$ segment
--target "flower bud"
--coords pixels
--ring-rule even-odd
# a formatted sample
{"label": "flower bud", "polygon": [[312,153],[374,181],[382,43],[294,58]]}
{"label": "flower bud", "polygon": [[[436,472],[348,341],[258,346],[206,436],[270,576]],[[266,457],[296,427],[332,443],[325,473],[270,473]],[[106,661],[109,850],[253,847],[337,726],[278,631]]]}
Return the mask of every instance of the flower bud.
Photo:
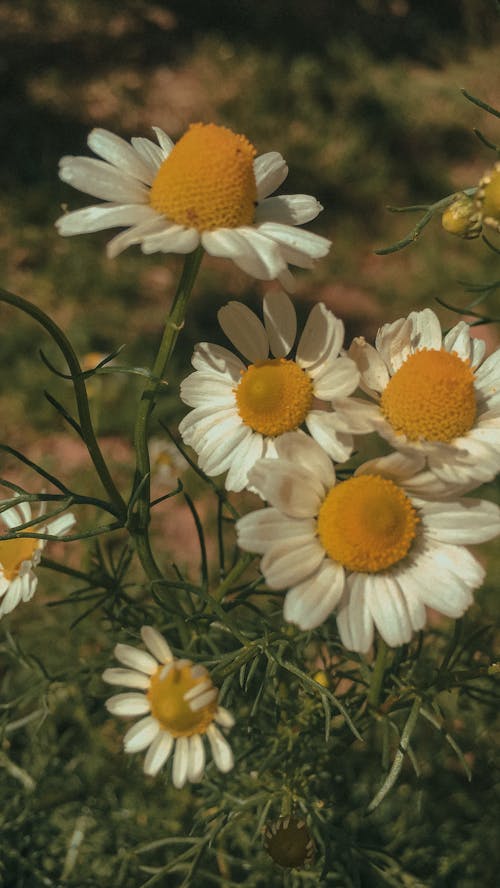
{"label": "flower bud", "polygon": [[500,162],[497,162],[493,168],[485,173],[480,181],[476,197],[476,206],[482,217],[483,224],[489,226],[500,232]]}
{"label": "flower bud", "polygon": [[266,825],[264,833],[264,847],[274,862],[285,868],[297,868],[311,863],[314,855],[314,842],[304,821],[290,816],[286,816]]}
{"label": "flower bud", "polygon": [[464,193],[460,193],[454,199],[444,212],[442,216],[442,226],[449,233],[465,239],[470,239],[478,237],[481,231],[481,215],[477,208],[475,200]]}

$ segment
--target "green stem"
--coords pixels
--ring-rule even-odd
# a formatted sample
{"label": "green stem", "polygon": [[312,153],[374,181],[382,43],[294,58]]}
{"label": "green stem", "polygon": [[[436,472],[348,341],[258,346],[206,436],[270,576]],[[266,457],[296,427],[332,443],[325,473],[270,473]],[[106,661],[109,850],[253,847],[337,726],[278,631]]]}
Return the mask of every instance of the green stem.
{"label": "green stem", "polygon": [[140,488],[136,497],[137,511],[129,528],[135,539],[138,556],[149,579],[157,582],[165,579],[156,562],[151,547],[148,534],[148,527],[150,519],[150,465],[148,445],[148,435],[149,421],[156,404],[158,393],[164,383],[163,377],[173,353],[178,335],[183,326],[187,304],[203,257],[203,249],[199,246],[196,251],[186,256],[183,270],[170,312],[167,318],[161,342],[151,370],[151,376],[144,389],[139,404],[135,427],[134,440],[136,455],[136,471],[133,490]]}
{"label": "green stem", "polygon": [[234,566],[229,572],[225,578],[213,592],[212,597],[217,601],[222,601],[226,594],[240,577],[253,560],[255,556],[249,553],[245,553],[240,555],[239,559]]}
{"label": "green stem", "polygon": [[388,650],[386,643],[381,636],[379,636],[377,646],[377,652],[375,664],[372,671],[370,685],[368,693],[368,702],[373,708],[378,708],[383,682],[387,658]]}
{"label": "green stem", "polygon": [[117,517],[125,514],[126,506],[111,476],[99,447],[92,423],[86,389],[85,380],[78,359],[70,342],[57,324],[39,308],[21,297],[0,288],[0,300],[21,310],[33,318],[46,330],[56,343],[64,356],[70,372],[75,394],[81,432],[88,451],[101,482],[108,494],[116,512]]}

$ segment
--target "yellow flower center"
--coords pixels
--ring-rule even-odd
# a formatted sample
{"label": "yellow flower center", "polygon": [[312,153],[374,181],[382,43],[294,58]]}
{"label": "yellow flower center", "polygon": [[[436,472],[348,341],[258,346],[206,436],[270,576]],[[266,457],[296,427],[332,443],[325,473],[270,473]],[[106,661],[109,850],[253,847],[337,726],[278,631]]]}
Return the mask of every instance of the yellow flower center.
{"label": "yellow flower center", "polygon": [[476,401],[474,389],[474,375],[469,363],[444,349],[438,350],[423,349],[410,356],[393,376],[382,394],[381,411],[398,434],[403,434],[411,441],[420,440],[448,442],[468,432],[473,426],[476,414]]}
{"label": "yellow flower center", "polygon": [[494,221],[500,221],[500,164],[496,164],[491,173],[487,174],[482,181],[483,187],[481,191],[480,208],[484,217]]}
{"label": "yellow flower center", "polygon": [[147,696],[150,702],[152,715],[156,718],[163,728],[171,734],[174,738],[191,736],[204,733],[213,720],[217,707],[217,698],[194,712],[190,707],[189,700],[185,700],[185,694],[198,685],[207,683],[207,675],[194,675],[191,661],[183,660],[172,664],[163,678],[165,666],[161,665],[151,677]]}
{"label": "yellow flower center", "polygon": [[236,400],[239,414],[244,422],[255,431],[269,437],[273,437],[298,428],[303,422],[309,411],[313,397],[313,387],[310,376],[293,361],[281,358],[262,361],[250,366],[242,374],[242,378],[235,391]]}
{"label": "yellow flower center", "polygon": [[[21,565],[23,561],[31,561],[35,552],[38,547],[38,540],[31,538],[18,538],[20,539],[4,540],[0,541],[0,564],[3,568],[4,576],[10,582],[18,576]],[[29,531],[37,529],[33,527]]]}
{"label": "yellow flower center", "polygon": [[377,475],[359,475],[339,484],[331,489],[322,503],[317,520],[317,530],[321,544],[332,559],[351,571],[374,573],[385,570],[405,557],[416,534],[416,529],[419,519],[415,509],[402,489],[392,481]]}
{"label": "yellow flower center", "polygon": [[256,150],[244,136],[235,134],[226,128],[214,125],[197,123],[192,125],[174,147],[159,169],[150,191],[150,204],[158,212],[177,224],[203,231],[208,231],[220,228],[232,228],[253,224],[257,195],[253,163]]}

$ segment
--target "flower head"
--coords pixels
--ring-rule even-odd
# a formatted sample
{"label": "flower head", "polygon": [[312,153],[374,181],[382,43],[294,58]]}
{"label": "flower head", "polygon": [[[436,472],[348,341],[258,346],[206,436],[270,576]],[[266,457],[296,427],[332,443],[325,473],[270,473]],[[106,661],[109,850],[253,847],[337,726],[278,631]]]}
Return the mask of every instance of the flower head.
{"label": "flower head", "polygon": [[264,833],[264,847],[274,862],[285,868],[301,868],[310,864],[314,858],[315,844],[304,820],[291,816],[286,816],[266,825]]}
{"label": "flower head", "polygon": [[290,357],[296,339],[297,323],[295,310],[288,296],[281,292],[273,292],[264,298],[264,324],[244,304],[232,302],[219,311],[218,317],[223,330],[248,363],[222,347],[202,342],[196,347],[192,362],[196,370],[181,383],[181,399],[194,408],[182,421],[179,427],[183,440],[197,451],[201,468],[209,475],[217,475],[227,471],[226,489],[238,491],[246,487],[249,471],[258,458],[275,456],[275,445],[281,435],[305,424],[311,434],[335,460],[344,461],[352,451],[352,437],[343,423],[341,431],[337,426],[335,412],[330,409],[338,398],[346,399],[356,388],[359,378],[355,363],[341,353],[344,334],[344,324],[320,302],[312,309],[297,346],[294,359]]}
{"label": "flower head", "polygon": [[165,484],[174,484],[178,476],[188,469],[188,464],[186,460],[172,441],[165,440],[159,437],[152,437],[148,443],[149,454],[152,477]]}
{"label": "flower head", "polygon": [[217,703],[218,692],[204,667],[188,660],[175,658],[163,636],[149,625],[141,628],[141,636],[150,653],[125,644],[115,646],[115,657],[127,668],[111,668],[104,671],[103,680],[112,685],[120,685],[137,690],[112,696],[105,704],[112,714],[125,717],[144,716],[126,732],[124,739],[125,752],[132,753],[147,749],[144,764],[144,773],[155,777],[173,752],[172,779],[175,787],[180,788],[188,781],[195,782],[201,780],[205,766],[205,751],[203,736],[207,736],[216,767],[226,774],[234,765],[230,747],[216,724],[229,729],[234,723],[232,716]]}
{"label": "flower head", "polygon": [[337,483],[332,461],[314,441],[301,433],[290,433],[277,442],[278,460],[259,460],[250,473],[250,482],[271,506],[244,516],[236,523],[239,545],[245,550],[262,554],[261,569],[270,589],[288,589],[284,605],[284,618],[306,631],[320,625],[336,607],[338,627],[345,647],[365,653],[373,641],[374,626],[391,647],[408,642],[415,630],[422,629],[426,621],[426,605],[454,618],[461,616],[472,602],[472,590],[480,586],[485,570],[463,546],[491,539],[500,532],[500,509],[493,503],[474,499],[438,500],[443,487],[429,471],[421,471],[424,459],[396,453],[363,464],[350,479]]}
{"label": "flower head", "polygon": [[[40,560],[41,553],[46,544],[46,540],[23,536],[14,539],[0,540],[0,618],[12,611],[22,601],[27,602],[33,597],[37,586],[37,577],[34,571]],[[64,534],[74,526],[75,518],[72,513],[67,513],[47,522],[41,521],[26,528],[25,532],[48,533],[55,536]],[[33,517],[30,505],[26,502],[2,512],[0,518],[6,526],[8,532],[15,532],[17,527],[31,522]],[[44,511],[40,510],[40,520]]]}
{"label": "flower head", "polygon": [[361,375],[361,387],[372,398],[372,402],[356,398],[336,405],[339,422],[342,418],[354,433],[363,433],[375,430],[396,449],[425,456],[430,470],[443,481],[473,487],[492,479],[500,467],[500,349],[483,361],[485,346],[483,341],[471,338],[469,326],[461,320],[443,337],[438,319],[432,310],[426,309],[382,327],[377,334],[375,348],[360,338],[354,341],[348,353],[356,362]]}
{"label": "flower head", "polygon": [[191,253],[200,243],[209,255],[231,259],[244,271],[257,279],[270,280],[277,278],[290,289],[294,283],[287,264],[310,269],[313,261],[326,255],[330,246],[329,240],[295,227],[313,220],[323,208],[316,199],[307,195],[287,195],[268,197],[284,182],[289,168],[279,153],[272,152],[256,157],[256,151],[246,138],[219,125],[193,123],[175,145],[161,129],[154,128],[159,144],[144,138],[133,138],[131,144],[104,129],[93,129],[88,138],[89,147],[103,160],[81,157],[62,157],[60,164],[60,178],[71,186],[106,202],[66,214],[55,223],[61,235],[72,235],[118,227],[127,229],[108,242],[108,255],[112,258],[131,245],[141,244],[143,252]]}
{"label": "flower head", "polygon": [[476,204],[477,210],[484,224],[500,232],[500,162],[497,162],[492,169],[485,173],[480,181],[476,196]]}

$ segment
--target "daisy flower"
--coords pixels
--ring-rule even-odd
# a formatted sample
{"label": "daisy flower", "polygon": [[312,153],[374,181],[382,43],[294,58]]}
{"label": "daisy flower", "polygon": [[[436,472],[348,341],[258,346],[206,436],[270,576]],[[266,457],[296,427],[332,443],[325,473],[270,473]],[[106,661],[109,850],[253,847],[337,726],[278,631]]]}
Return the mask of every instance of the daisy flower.
{"label": "daisy flower", "polygon": [[75,188],[100,199],[103,203],[66,214],[55,223],[61,235],[72,235],[119,227],[127,229],[107,243],[108,256],[114,257],[131,245],[140,244],[144,253],[191,253],[201,244],[208,254],[233,260],[245,273],[262,280],[280,279],[284,285],[291,286],[293,281],[287,263],[309,269],[314,260],[325,256],[330,248],[330,240],[295,227],[314,220],[323,207],[310,195],[286,195],[269,197],[284,181],[289,170],[280,153],[270,152],[256,158],[256,150],[244,136],[216,124],[192,124],[176,144],[159,127],[153,127],[159,144],[144,138],[132,138],[131,144],[104,129],[93,129],[88,138],[88,145],[101,159],[67,156],[60,160],[60,178]]}
{"label": "daisy flower", "polygon": [[353,441],[343,421],[339,431],[335,413],[330,408],[338,398],[346,399],[357,387],[359,376],[355,363],[341,353],[344,334],[344,324],[320,302],[312,308],[296,348],[294,358],[290,357],[297,335],[297,322],[295,310],[289,297],[284,292],[274,292],[264,297],[264,324],[246,305],[232,301],[218,312],[218,320],[224,332],[247,363],[222,346],[205,343],[197,344],[192,361],[195,371],[181,383],[181,399],[194,408],[180,423],[179,430],[185,442],[196,450],[202,470],[209,475],[218,475],[228,470],[226,488],[237,492],[247,486],[248,472],[259,457],[275,457],[275,445],[280,436],[305,424],[309,432],[336,461],[344,461],[351,454]]}
{"label": "daisy flower", "polygon": [[[19,536],[15,539],[0,540],[0,618],[12,611],[22,601],[27,602],[32,598],[36,590],[38,579],[34,571],[40,560],[42,551],[46,544],[46,540]],[[47,522],[41,522],[26,528],[26,532],[50,533],[55,536],[67,533],[75,524],[75,516],[71,513],[67,513]],[[0,520],[6,525],[6,532],[15,531],[18,526],[30,522],[33,517],[29,503],[21,503],[17,506],[10,508],[0,514]],[[43,513],[43,506],[40,512],[40,520]]]}
{"label": "daisy flower", "polygon": [[432,310],[425,309],[386,325],[379,330],[374,348],[362,338],[355,339],[349,351],[361,373],[361,387],[373,400],[353,399],[336,405],[338,421],[345,420],[346,427],[354,433],[365,433],[375,430],[396,449],[425,456],[429,469],[444,482],[475,486],[492,479],[500,467],[500,349],[484,360],[485,342],[471,337],[469,326],[461,320],[443,337],[438,319]]}
{"label": "daisy flower", "polygon": [[205,766],[205,751],[203,736],[207,736],[216,767],[225,774],[233,768],[233,754],[217,725],[230,729],[235,722],[229,712],[217,704],[218,691],[213,685],[207,670],[202,665],[193,665],[189,659],[175,659],[164,637],[149,625],[141,628],[141,636],[150,653],[125,644],[115,645],[115,657],[127,668],[109,668],[103,674],[103,680],[112,685],[120,685],[137,690],[112,696],[106,703],[107,710],[114,715],[126,717],[144,716],[129,729],[124,737],[125,752],[134,753],[147,749],[144,764],[144,773],[155,776],[173,752],[172,780],[176,788],[181,788],[187,780],[193,783],[201,780]]}
{"label": "daisy flower", "polygon": [[278,460],[259,460],[250,473],[250,482],[271,506],[244,516],[236,524],[241,549],[262,554],[261,569],[270,589],[288,589],[284,604],[284,619],[307,631],[321,624],[336,607],[340,638],[347,649],[365,653],[371,647],[375,627],[390,647],[408,642],[414,631],[424,628],[427,606],[455,619],[462,615],[472,602],[472,591],[481,585],[485,571],[463,545],[486,541],[500,533],[500,510],[496,504],[478,499],[433,500],[434,483],[430,472],[419,473],[424,460],[397,453],[367,462],[350,479],[337,483],[332,462],[314,441],[301,433],[290,433],[277,442]]}
{"label": "daisy flower", "polygon": [[152,478],[153,476],[160,482],[164,484],[174,484],[179,476],[188,469],[188,464],[186,460],[172,441],[165,440],[159,437],[152,437],[148,443],[149,454]]}

